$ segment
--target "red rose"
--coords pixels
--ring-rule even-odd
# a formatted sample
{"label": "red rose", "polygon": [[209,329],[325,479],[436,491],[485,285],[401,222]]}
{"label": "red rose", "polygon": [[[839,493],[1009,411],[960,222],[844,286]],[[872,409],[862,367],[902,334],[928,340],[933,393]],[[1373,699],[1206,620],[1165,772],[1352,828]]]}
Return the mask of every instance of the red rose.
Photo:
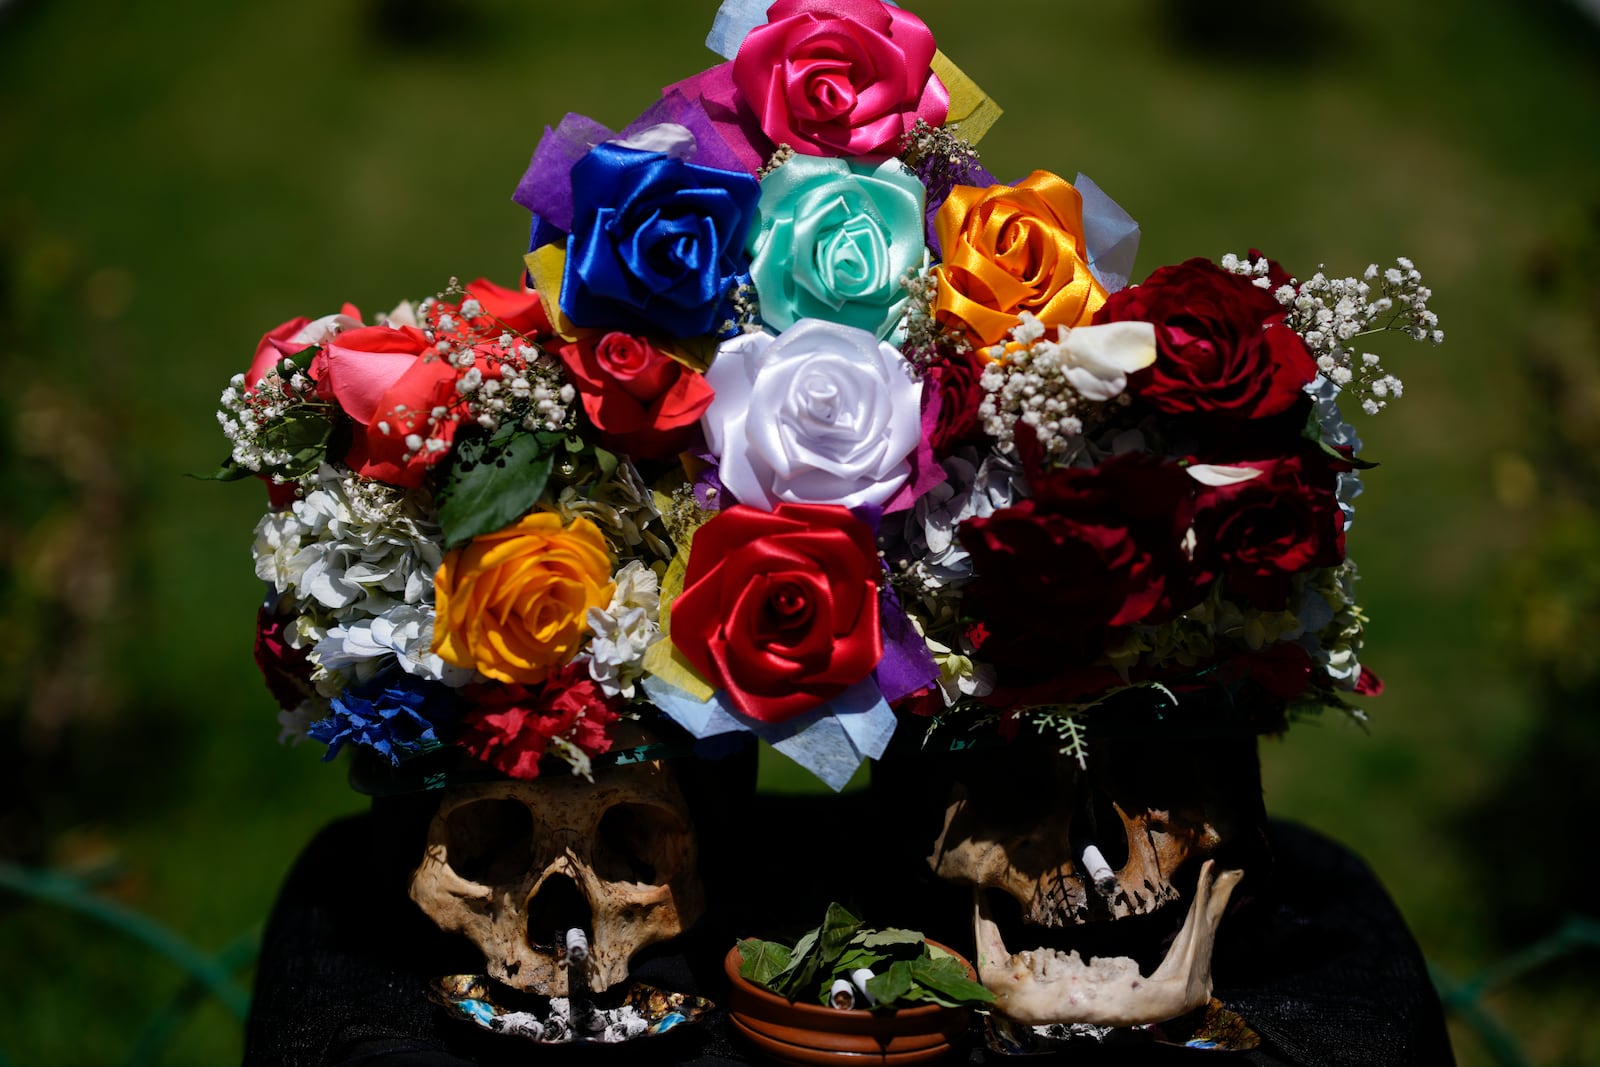
{"label": "red rose", "polygon": [[683,590],[671,607],[671,639],[685,657],[747,716],[771,724],[785,721],[836,696],[871,673],[883,655],[878,606],[879,559],[871,530],[841,506],[781,504],[771,513],[738,504],[714,518],[695,532]]}
{"label": "red rose", "polygon": [[[329,342],[310,368],[321,396],[336,402],[358,427],[345,462],[360,475],[403,487],[419,486],[429,466],[446,457],[457,428],[462,400],[455,387],[460,371],[439,355],[423,333],[412,327],[369,327],[345,332]],[[500,377],[498,363],[480,355],[474,364],[485,380]],[[433,411],[441,406],[448,410],[445,418],[434,418]]]}
{"label": "red rose", "polygon": [[639,458],[663,459],[691,446],[699,419],[713,399],[713,391],[702,376],[640,338],[622,332],[610,332],[596,339],[585,339],[562,347],[559,354],[589,418],[600,431],[605,445]]}
{"label": "red rose", "polygon": [[455,740],[475,756],[513,778],[528,780],[535,778],[552,739],[560,736],[591,756],[609,751],[612,743],[605,727],[619,718],[612,699],[589,676],[586,663],[570,663],[551,675],[541,687],[530,688],[519,685],[474,687],[470,692],[476,703],[462,718],[463,731]]}
{"label": "red rose", "polygon": [[481,278],[465,286],[468,297],[477,300],[484,313],[494,321],[483,325],[497,335],[499,331],[495,326],[502,326],[525,336],[535,338],[550,335],[552,328],[539,294],[530,290],[511,290]]}
{"label": "red rose", "polygon": [[766,137],[776,144],[788,144],[801,154],[854,157],[891,154],[919,117],[935,128],[944,123],[950,96],[930,68],[937,48],[932,33],[916,15],[876,0],[778,0],[767,9],[767,22],[748,33],[732,63],[732,80]]}
{"label": "red rose", "polygon": [[1194,513],[1195,564],[1223,579],[1226,590],[1243,597],[1260,610],[1283,610],[1288,604],[1293,576],[1307,569],[1336,566],[1344,559],[1344,519],[1336,494],[1338,472],[1343,465],[1320,455],[1298,454],[1281,458],[1233,464],[1231,469],[1253,469],[1260,472],[1255,478],[1218,485],[1200,485]]}
{"label": "red rose", "polygon": [[360,310],[347,302],[338,313],[314,321],[301,316],[283,323],[263,336],[258,343],[251,363],[245,375],[245,390],[254,390],[266,373],[281,364],[284,359],[296,355],[312,345],[321,343],[341,330],[359,326],[361,319]]}
{"label": "red rose", "polygon": [[271,694],[283,709],[293,709],[316,693],[311,680],[312,669],[305,650],[292,647],[283,639],[283,630],[292,619],[271,614],[265,607],[258,611],[257,627],[254,648],[254,658]]}
{"label": "red rose", "polygon": [[1093,321],[1143,321],[1155,324],[1158,354],[1155,364],[1128,377],[1128,391],[1161,411],[1176,414],[1203,412],[1238,418],[1261,418],[1286,412],[1301,396],[1303,389],[1317,374],[1315,361],[1299,336],[1282,323],[1287,310],[1267,291],[1198,257],[1179,265],[1160,268],[1142,285],[1126,288],[1110,296]]}
{"label": "red rose", "polygon": [[951,355],[946,359],[929,367],[924,377],[924,435],[935,456],[942,458],[950,454],[962,443],[979,434],[978,408],[984,396],[980,383],[985,361],[976,351]]}
{"label": "red rose", "polygon": [[1083,662],[1099,654],[1110,627],[1163,621],[1200,599],[1182,545],[1190,508],[1191,481],[1178,466],[1140,453],[1112,457],[1096,468],[1056,470],[1035,485],[1036,497],[961,525],[960,539],[973,558],[976,577],[968,587],[963,606],[988,626],[983,655],[1027,674],[1061,674],[1064,656]]}

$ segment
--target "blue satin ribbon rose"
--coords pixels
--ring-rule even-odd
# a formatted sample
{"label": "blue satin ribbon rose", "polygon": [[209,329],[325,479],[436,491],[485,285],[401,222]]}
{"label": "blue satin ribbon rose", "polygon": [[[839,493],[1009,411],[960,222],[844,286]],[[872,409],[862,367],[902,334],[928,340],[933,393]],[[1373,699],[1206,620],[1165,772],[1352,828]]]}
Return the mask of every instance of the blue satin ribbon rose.
{"label": "blue satin ribbon rose", "polygon": [[560,301],[562,310],[577,326],[690,337],[712,333],[731,315],[730,290],[747,278],[749,261],[744,247],[760,195],[757,181],[749,175],[697,165],[665,153],[603,143],[593,148],[572,167],[573,216]]}

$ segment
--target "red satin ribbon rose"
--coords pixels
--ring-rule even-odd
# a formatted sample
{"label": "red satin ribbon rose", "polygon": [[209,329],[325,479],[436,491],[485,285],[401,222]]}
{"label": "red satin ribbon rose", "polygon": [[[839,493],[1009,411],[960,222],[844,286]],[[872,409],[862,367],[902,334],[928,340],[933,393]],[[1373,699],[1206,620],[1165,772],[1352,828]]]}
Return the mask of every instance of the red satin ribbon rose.
{"label": "red satin ribbon rose", "polygon": [[671,638],[685,657],[747,716],[768,723],[784,722],[836,696],[871,673],[883,653],[878,607],[879,562],[872,532],[844,508],[833,505],[781,504],[771,513],[740,505],[723,512],[696,531],[682,593],[672,602]]}
{"label": "red satin ribbon rose", "polygon": [[602,443],[637,458],[664,459],[691,446],[699,419],[711,402],[714,393],[703,377],[645,340],[619,331],[562,346],[559,354],[569,378],[579,392],[586,414],[602,435]]}

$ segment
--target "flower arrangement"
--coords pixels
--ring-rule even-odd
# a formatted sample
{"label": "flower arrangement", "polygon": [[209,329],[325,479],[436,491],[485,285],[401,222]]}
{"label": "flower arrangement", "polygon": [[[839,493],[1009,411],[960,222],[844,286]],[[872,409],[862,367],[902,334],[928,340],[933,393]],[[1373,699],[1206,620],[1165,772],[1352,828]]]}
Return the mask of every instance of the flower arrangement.
{"label": "flower arrangement", "polygon": [[938,50],[920,18],[880,0],[727,0],[708,43],[728,60],[676,85],[620,133],[573,114],[545,132],[514,195],[533,214],[523,287],[475,281],[365,321],[357,309],[278,326],[224,393],[219,418],[233,449],[222,476],[265,478],[271,505],[255,530],[254,565],[270,591],[259,617],[257,658],[279,703],[284,736],[371,748],[394,763],[453,745],[507,775],[531,779],[553,757],[584,773],[628,719],[669,720],[696,740],[755,733],[837,788],[906,724],[1053,728],[1074,746],[1089,715],[1117,715],[1117,694],[1142,693],[1181,718],[1191,693],[1226,690],[1258,729],[1277,729],[1288,706],[1338,705],[1378,687],[1360,661],[1363,619],[1344,542],[1365,462],[1341,409],[1381,410],[1402,387],[1361,344],[1383,330],[1442,341],[1420,275],[1408,261],[1358,277],[1297,279],[1260,253],[1167,265],[1129,286],[1138,226],[1092,182],[1039,170],[1009,185],[986,172],[973,145],[999,111]]}

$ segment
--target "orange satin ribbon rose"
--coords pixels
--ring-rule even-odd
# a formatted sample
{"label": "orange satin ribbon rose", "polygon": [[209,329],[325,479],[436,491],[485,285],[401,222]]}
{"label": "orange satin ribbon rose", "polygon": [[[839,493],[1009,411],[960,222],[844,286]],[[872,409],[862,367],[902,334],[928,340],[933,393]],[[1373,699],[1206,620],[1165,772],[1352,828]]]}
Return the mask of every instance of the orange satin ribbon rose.
{"label": "orange satin ribbon rose", "polygon": [[586,617],[589,608],[607,608],[614,592],[610,553],[600,530],[587,519],[577,518],[565,529],[555,513],[536,512],[496,532],[480,536],[446,554],[435,576],[436,614],[433,651],[456,667],[475,668],[487,677],[506,683],[537,684],[574,657],[588,628]]}
{"label": "orange satin ribbon rose", "polygon": [[997,185],[984,189],[968,186],[955,187],[936,215],[935,226],[945,261],[937,268],[938,288],[934,311],[941,322],[967,333],[978,345],[998,344],[1020,321],[1021,312],[1030,312],[1048,327],[1084,325],[1108,297],[1103,287],[1088,270],[1080,194],[1068,181],[1039,169],[1015,186]]}

